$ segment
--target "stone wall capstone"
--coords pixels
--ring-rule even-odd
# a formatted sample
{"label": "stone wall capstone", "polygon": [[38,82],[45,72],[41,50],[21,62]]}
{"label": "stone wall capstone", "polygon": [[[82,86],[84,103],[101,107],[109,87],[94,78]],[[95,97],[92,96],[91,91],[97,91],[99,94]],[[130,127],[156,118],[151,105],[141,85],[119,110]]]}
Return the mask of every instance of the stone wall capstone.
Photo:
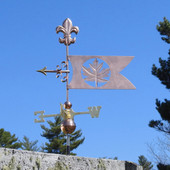
{"label": "stone wall capstone", "polygon": [[109,159],[90,158],[74,156],[69,156],[57,154],[51,154],[47,153],[37,152],[18,150],[12,149],[0,148],[0,169],[3,170],[142,170],[144,169],[140,166],[134,163],[126,161],[115,160]]}

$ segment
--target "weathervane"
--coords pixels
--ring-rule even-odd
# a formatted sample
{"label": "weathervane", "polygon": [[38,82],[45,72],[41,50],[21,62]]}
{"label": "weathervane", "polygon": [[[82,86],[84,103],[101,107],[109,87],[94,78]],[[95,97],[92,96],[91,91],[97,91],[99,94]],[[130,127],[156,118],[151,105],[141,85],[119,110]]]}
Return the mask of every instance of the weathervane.
{"label": "weathervane", "polygon": [[[70,55],[69,57],[68,50],[68,46],[76,42],[76,38],[71,38],[71,33],[73,32],[77,34],[79,31],[78,27],[72,25],[72,21],[68,18],[63,22],[63,25],[56,28],[56,33],[62,32],[64,34],[64,38],[59,38],[59,42],[66,44],[66,61],[61,61],[61,66],[57,65],[56,70],[47,70],[47,67],[37,71],[46,75],[49,73],[56,73],[57,78],[61,76],[61,81],[66,83],[66,101],[64,104],[60,104],[60,113],[58,114],[44,115],[44,111],[40,111],[34,112],[35,115],[40,114],[39,119],[35,119],[36,123],[45,121],[44,118],[48,117],[52,117],[61,116],[63,120],[61,124],[61,129],[67,136],[67,154],[71,153],[70,152],[70,138],[69,134],[73,133],[76,127],[74,120],[74,116],[84,114],[90,114],[92,118],[98,117],[100,112],[101,106],[93,107],[88,107],[88,111],[84,112],[75,112],[71,109],[72,105],[69,99],[69,89],[135,89],[134,85],[130,81],[120,74],[120,71],[124,69],[130,62],[134,58],[130,56],[78,56]],[[69,74],[70,73],[69,66],[69,61],[71,62],[73,70],[73,75],[70,84],[68,84]]]}

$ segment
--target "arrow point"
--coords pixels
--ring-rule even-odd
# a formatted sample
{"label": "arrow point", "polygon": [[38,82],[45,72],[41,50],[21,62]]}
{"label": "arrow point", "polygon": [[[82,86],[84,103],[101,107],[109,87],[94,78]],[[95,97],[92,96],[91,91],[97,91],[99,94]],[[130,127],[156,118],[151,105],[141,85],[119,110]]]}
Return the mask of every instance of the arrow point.
{"label": "arrow point", "polygon": [[46,72],[45,72],[47,67],[42,68],[44,69],[38,70],[36,71],[42,73],[45,75],[47,75]]}

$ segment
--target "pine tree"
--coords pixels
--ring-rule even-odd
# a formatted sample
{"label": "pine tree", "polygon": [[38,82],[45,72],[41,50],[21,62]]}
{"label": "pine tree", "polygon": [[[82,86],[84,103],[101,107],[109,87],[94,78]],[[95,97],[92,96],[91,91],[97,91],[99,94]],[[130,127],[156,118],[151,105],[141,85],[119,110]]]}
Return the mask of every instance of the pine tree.
{"label": "pine tree", "polygon": [[143,170],[151,170],[153,167],[152,163],[147,160],[147,158],[146,158],[142,155],[138,157],[139,159],[138,158],[139,166],[140,164],[143,168]]}
{"label": "pine tree", "polygon": [[[157,130],[163,132],[169,136],[170,134],[170,100],[166,99],[162,102],[157,99],[156,100],[156,109],[160,115],[161,119],[162,120],[152,120],[149,122],[149,126],[156,129]],[[157,77],[166,88],[169,92],[170,86],[170,48],[169,51],[169,56],[167,60],[162,60],[164,59],[159,58],[160,67],[159,68],[154,65],[153,64],[152,70],[152,74]],[[170,44],[170,21],[169,21],[165,18],[164,17],[163,22],[159,22],[159,25],[157,25],[157,29],[162,36],[162,40],[169,44]],[[161,170],[166,170],[170,165],[165,165],[160,163],[156,166]]]}
{"label": "pine tree", "polygon": [[16,149],[21,148],[21,144],[22,145],[18,140],[19,139],[15,137],[15,134],[11,135],[11,133],[7,131],[5,131],[2,127],[0,130],[0,147],[9,148]]}
{"label": "pine tree", "polygon": [[[61,122],[61,118],[60,116],[55,118],[55,122],[49,121],[47,121],[50,127],[51,128],[48,128],[43,125],[41,125],[41,128],[44,130],[42,136],[49,140],[49,144],[47,141],[45,144],[46,145],[41,148],[46,152],[51,153],[62,154],[66,154],[66,141],[65,134],[61,131],[60,126]],[[85,139],[84,137],[80,139],[80,138],[82,135],[81,130],[78,130],[71,134],[70,141],[70,151],[71,151],[75,149],[81,144],[83,143]],[[75,155],[77,154],[71,152],[70,154]]]}
{"label": "pine tree", "polygon": [[39,149],[37,145],[38,141],[39,140],[34,141],[30,141],[28,137],[24,136],[23,141],[20,143],[22,143],[22,147],[20,147],[24,150],[35,151],[39,151]]}
{"label": "pine tree", "polygon": [[[162,120],[151,120],[149,124],[150,127],[155,128],[155,129],[170,135],[170,100],[166,99],[162,102],[157,99],[156,100],[156,108],[160,115]],[[152,74],[158,78],[161,82],[167,89],[170,89],[170,49],[169,52],[169,56],[167,60],[162,60],[164,59],[159,58],[160,68],[159,68],[154,65],[153,64],[152,70]],[[162,40],[169,44],[170,44],[170,21],[168,21],[165,17],[163,22],[159,22],[159,25],[157,25],[157,29],[160,33],[162,36]]]}

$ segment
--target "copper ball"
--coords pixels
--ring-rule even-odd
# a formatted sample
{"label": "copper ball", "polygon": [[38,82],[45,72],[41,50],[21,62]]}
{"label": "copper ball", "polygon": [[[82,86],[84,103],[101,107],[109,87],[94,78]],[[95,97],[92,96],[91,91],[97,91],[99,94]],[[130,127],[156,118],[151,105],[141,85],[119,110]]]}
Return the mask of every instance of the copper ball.
{"label": "copper ball", "polygon": [[64,108],[66,109],[70,109],[72,106],[71,102],[70,101],[66,101],[64,104]]}
{"label": "copper ball", "polygon": [[61,128],[62,132],[66,134],[70,134],[73,133],[76,127],[76,125],[73,120],[74,119],[68,119],[64,120],[61,124]]}

